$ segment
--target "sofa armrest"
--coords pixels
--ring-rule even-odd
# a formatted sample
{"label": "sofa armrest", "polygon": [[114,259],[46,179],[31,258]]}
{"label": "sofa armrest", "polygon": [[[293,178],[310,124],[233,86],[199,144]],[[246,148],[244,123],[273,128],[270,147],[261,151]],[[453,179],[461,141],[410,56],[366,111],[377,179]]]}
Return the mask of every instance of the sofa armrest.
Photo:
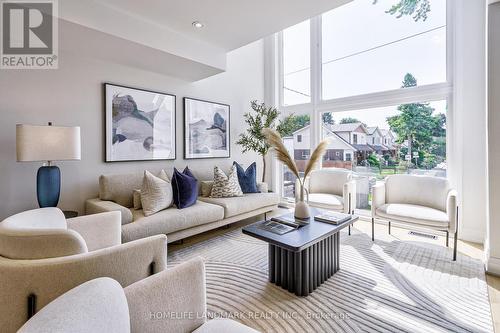
{"label": "sofa armrest", "polygon": [[86,243],[88,251],[92,251],[104,248],[121,244],[121,212],[117,211],[113,211],[111,212],[101,213],[72,218],[67,220],[68,228],[77,232],[82,236]]}
{"label": "sofa armrest", "polygon": [[96,198],[94,199],[90,199],[86,200],[85,205],[85,211],[87,215],[92,214],[115,211],[121,211],[121,224],[124,225],[132,222],[133,218],[132,213],[129,208],[120,205],[114,202]]}
{"label": "sofa armrest", "polygon": [[154,236],[111,247],[77,255],[39,260],[9,260],[0,257],[0,286],[0,314],[0,327],[7,332],[15,331],[24,324],[27,318],[27,302],[29,294],[36,295],[36,311],[67,291],[87,281],[101,277],[109,277],[116,280],[124,287],[150,276],[152,271],[156,273],[166,269],[167,247],[167,239],[165,235]]}
{"label": "sofa armrest", "polygon": [[128,301],[131,323],[131,332],[191,332],[204,323],[206,316],[206,303],[205,270],[203,260],[199,257],[135,283],[124,289]]}
{"label": "sofa armrest", "polygon": [[376,213],[376,209],[386,203],[385,192],[385,182],[381,181],[382,182],[378,182],[373,186],[372,191],[372,204],[371,206],[372,218],[375,217]]}
{"label": "sofa armrest", "polygon": [[350,180],[350,181],[344,184],[343,189],[344,209],[344,213],[350,214],[353,213],[356,207],[356,181],[354,180]]}
{"label": "sofa armrest", "polygon": [[257,184],[257,188],[260,193],[268,193],[269,188],[267,183],[263,182],[258,182]]}
{"label": "sofa armrest", "polygon": [[457,212],[458,202],[457,195],[458,195],[456,190],[451,190],[448,192],[447,201],[447,211],[446,211],[449,218],[449,229],[448,231],[453,234],[456,230],[458,221],[457,220]]}

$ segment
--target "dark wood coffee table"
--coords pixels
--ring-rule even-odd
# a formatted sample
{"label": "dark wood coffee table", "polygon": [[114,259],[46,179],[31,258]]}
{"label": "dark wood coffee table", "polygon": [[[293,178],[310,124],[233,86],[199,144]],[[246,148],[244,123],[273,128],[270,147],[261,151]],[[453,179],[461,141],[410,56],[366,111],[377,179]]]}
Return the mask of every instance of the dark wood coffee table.
{"label": "dark wood coffee table", "polygon": [[[324,210],[311,208],[311,217],[307,225],[283,235],[279,235],[258,227],[267,221],[263,221],[252,224],[243,228],[243,233],[254,237],[269,243],[268,254],[269,281],[299,296],[306,296],[323,283],[340,269],[339,259],[340,245],[340,231],[359,219],[354,214],[350,220],[337,225],[315,221],[314,216],[326,211]],[[293,212],[285,215],[293,216]]]}

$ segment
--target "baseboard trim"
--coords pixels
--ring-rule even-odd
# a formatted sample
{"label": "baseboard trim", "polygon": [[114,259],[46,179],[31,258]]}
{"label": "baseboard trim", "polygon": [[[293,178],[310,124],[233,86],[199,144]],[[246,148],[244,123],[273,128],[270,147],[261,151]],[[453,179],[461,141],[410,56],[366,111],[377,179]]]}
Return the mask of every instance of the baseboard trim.
{"label": "baseboard trim", "polygon": [[475,243],[484,244],[485,240],[485,233],[480,230],[472,228],[460,228],[460,225],[459,227],[458,233],[458,237],[461,241],[462,240]]}
{"label": "baseboard trim", "polygon": [[490,274],[500,276],[500,258],[493,257],[489,257],[486,262],[485,264],[486,268],[486,271]]}

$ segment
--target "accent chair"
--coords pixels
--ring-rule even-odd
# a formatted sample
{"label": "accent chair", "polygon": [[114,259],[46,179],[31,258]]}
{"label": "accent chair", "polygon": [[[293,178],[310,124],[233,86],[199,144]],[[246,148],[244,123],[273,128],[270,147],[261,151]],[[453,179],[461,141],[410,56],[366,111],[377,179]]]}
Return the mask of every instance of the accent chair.
{"label": "accent chair", "polygon": [[67,292],[50,303],[20,328],[19,333],[92,333],[96,332],[119,333],[137,332],[146,333],[161,333],[165,332],[180,333],[190,332],[201,333],[257,333],[257,331],[230,319],[221,319],[207,320],[205,273],[204,264],[201,258],[195,258],[175,267],[159,273],[123,288],[117,281],[109,278],[100,278],[89,281]]}
{"label": "accent chair", "polygon": [[458,215],[457,192],[451,188],[448,180],[444,178],[416,175],[409,175],[404,174],[387,176],[385,181],[379,182],[373,187],[371,212],[372,218],[372,240],[374,240],[374,224],[376,219],[387,221],[389,234],[391,230],[391,222],[409,225],[446,232],[446,246],[449,246],[449,233],[454,234],[453,261],[456,261],[458,229]]}
{"label": "accent chair", "polygon": [[130,285],[166,268],[167,240],[165,235],[159,235],[127,243],[121,245],[121,212],[111,212],[73,218],[66,220],[62,211],[57,208],[42,208],[16,214],[0,222],[0,273],[0,326],[2,332],[14,332],[39,310],[56,298],[71,289],[87,281],[100,277],[109,277],[115,279],[124,287]]}
{"label": "accent chair", "polygon": [[[312,171],[305,181],[305,188],[308,194],[307,199],[310,206],[349,214],[353,214],[356,207],[356,182],[352,178],[352,171],[339,168],[326,168]],[[298,189],[298,180],[296,186]],[[349,232],[350,234],[350,225]]]}

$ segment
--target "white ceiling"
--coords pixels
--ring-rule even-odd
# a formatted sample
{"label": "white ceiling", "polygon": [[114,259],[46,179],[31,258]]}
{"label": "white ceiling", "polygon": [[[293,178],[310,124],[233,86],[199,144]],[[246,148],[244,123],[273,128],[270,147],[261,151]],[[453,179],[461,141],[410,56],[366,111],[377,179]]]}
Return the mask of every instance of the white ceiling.
{"label": "white ceiling", "polygon": [[[228,51],[238,48],[307,19],[332,9],[352,0],[176,0],[95,0],[115,10],[124,12],[150,22],[176,31],[196,39],[200,39]],[[192,21],[201,21],[205,26],[201,29],[195,29],[192,25]]]}
{"label": "white ceiling", "polygon": [[[60,31],[63,37],[59,47],[70,51],[78,49],[83,55],[106,59],[123,64],[155,71],[154,68],[161,68],[160,72],[191,81],[199,80],[226,70],[226,53],[231,51],[346,3],[353,0],[162,0],[65,0],[59,2]],[[201,21],[205,26],[198,30],[192,26],[192,21]],[[129,55],[133,49],[133,57]]]}

